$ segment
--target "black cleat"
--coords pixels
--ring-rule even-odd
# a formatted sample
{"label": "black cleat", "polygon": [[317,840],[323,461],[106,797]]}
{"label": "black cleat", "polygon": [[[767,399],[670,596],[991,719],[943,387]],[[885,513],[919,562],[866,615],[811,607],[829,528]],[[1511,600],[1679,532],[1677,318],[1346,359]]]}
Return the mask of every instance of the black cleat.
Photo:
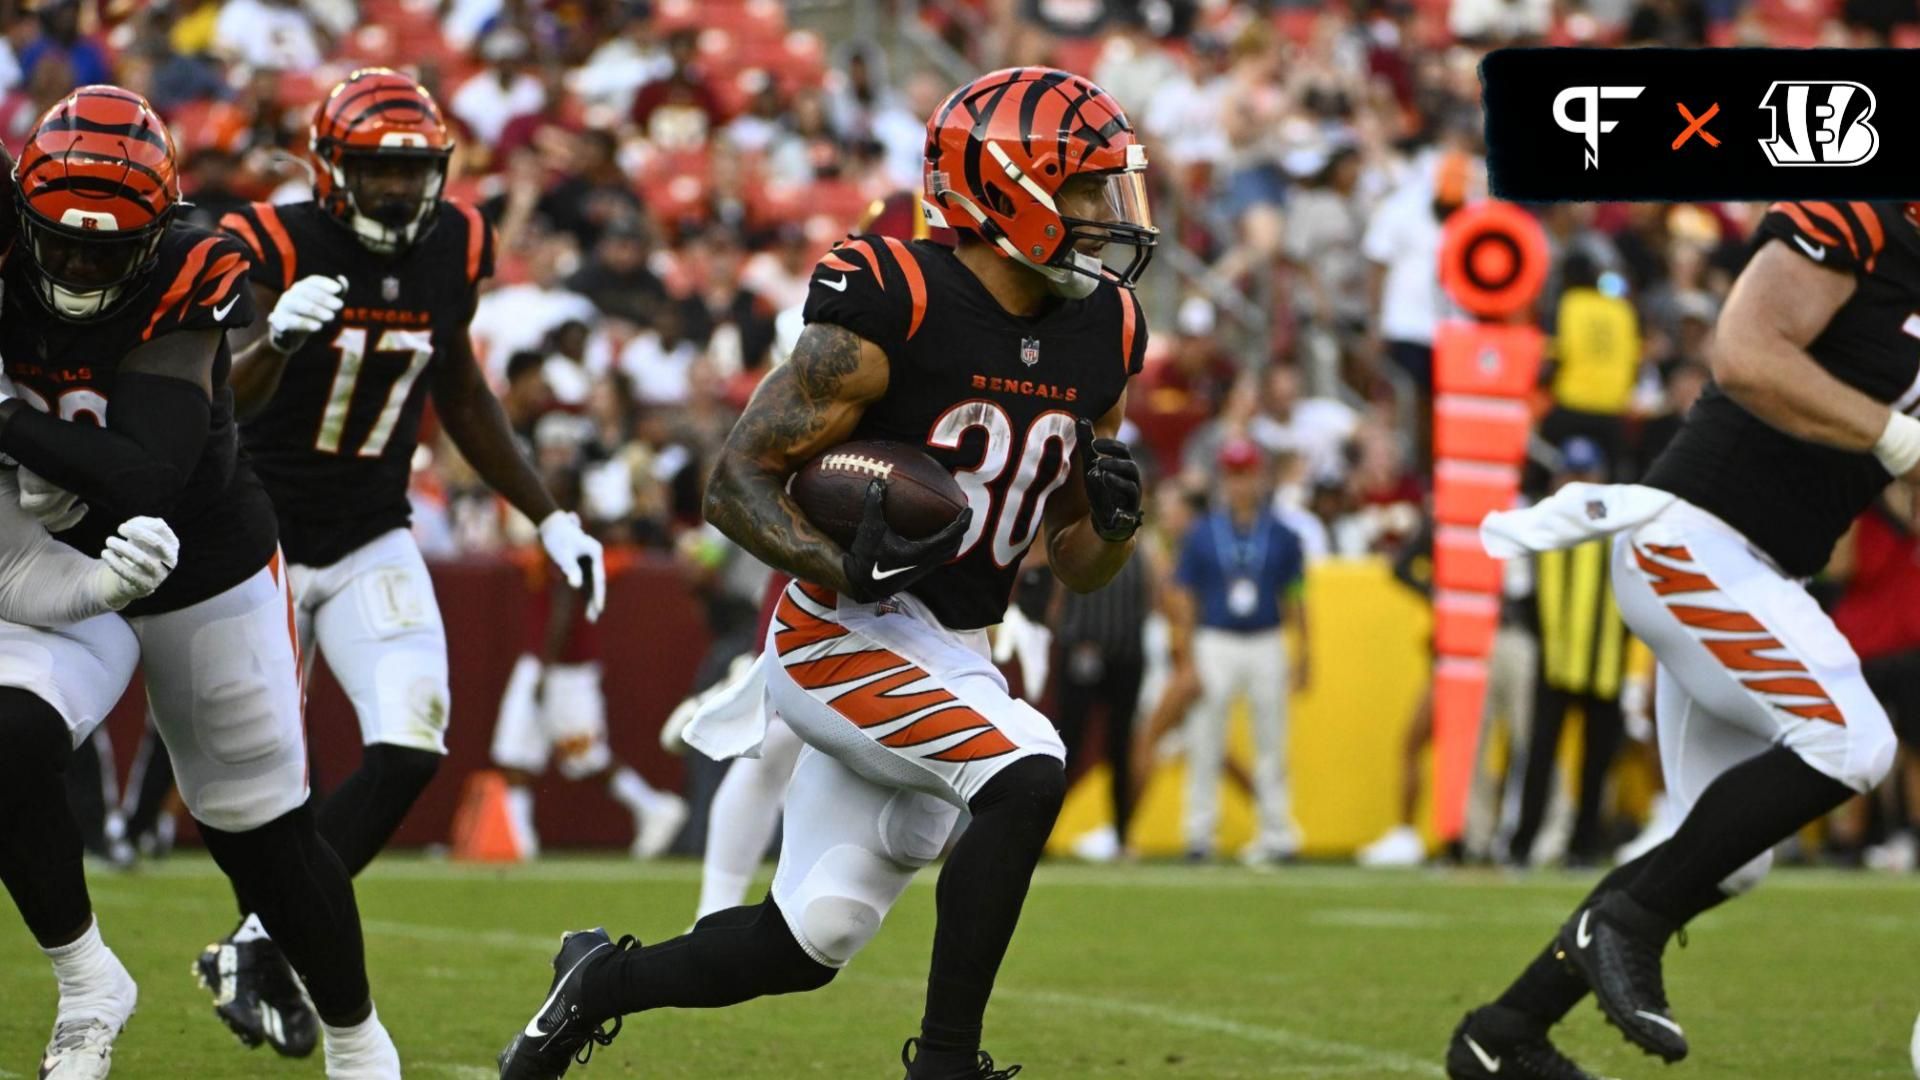
{"label": "black cleat", "polygon": [[1681,1027],[1671,1016],[1663,982],[1662,953],[1676,926],[1640,905],[1623,891],[1613,891],[1580,910],[1561,930],[1556,943],[1556,955],[1574,965],[1593,992],[1604,1015],[1633,1044],[1671,1064],[1685,1058],[1689,1048]]}
{"label": "black cleat", "polygon": [[302,1059],[312,1054],[319,1041],[319,1022],[291,966],[272,940],[264,937],[237,943],[230,936],[207,946],[195,962],[194,971],[199,984],[213,995],[216,1014],[247,1049],[269,1044],[281,1056]]}
{"label": "black cleat", "polygon": [[1446,1067],[1448,1080],[1599,1080],[1561,1053],[1547,1038],[1547,1025],[1500,1005],[1486,1005],[1467,1014],[1454,1031],[1447,1052]]}
{"label": "black cleat", "polygon": [[930,1071],[916,1069],[919,1045],[918,1038],[909,1038],[903,1046],[901,1060],[907,1069],[906,1080],[1010,1080],[1022,1071],[1022,1066],[1016,1064],[997,1071],[990,1054],[979,1050],[976,1061],[936,1074]]}
{"label": "black cleat", "polygon": [[585,1065],[595,1045],[608,1046],[622,1029],[621,1017],[611,1017],[611,1030],[605,1030],[599,1020],[590,1025],[581,1012],[582,977],[589,960],[611,956],[639,944],[631,935],[614,942],[603,928],[565,933],[560,949],[553,961],[554,977],[545,1003],[498,1058],[501,1080],[553,1080],[564,1075],[575,1059]]}

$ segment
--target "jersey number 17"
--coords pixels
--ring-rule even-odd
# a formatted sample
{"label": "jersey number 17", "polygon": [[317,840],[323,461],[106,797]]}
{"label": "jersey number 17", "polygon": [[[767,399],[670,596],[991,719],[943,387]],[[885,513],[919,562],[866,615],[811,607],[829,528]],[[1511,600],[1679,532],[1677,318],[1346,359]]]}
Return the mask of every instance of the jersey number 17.
{"label": "jersey number 17", "polygon": [[[407,364],[389,388],[380,413],[358,449],[359,457],[379,457],[387,446],[413,386],[433,355],[431,331],[423,329],[384,329],[373,346],[372,353],[395,353],[407,356]],[[327,454],[342,454],[342,438],[367,359],[370,330],[364,327],[344,326],[331,344],[340,357],[317,432],[314,449]]]}

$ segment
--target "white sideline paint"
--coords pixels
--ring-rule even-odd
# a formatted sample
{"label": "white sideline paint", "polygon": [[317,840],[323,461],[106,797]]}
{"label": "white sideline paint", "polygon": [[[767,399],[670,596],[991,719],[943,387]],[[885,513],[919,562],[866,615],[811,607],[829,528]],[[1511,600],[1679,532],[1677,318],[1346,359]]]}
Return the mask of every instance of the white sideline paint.
{"label": "white sideline paint", "polygon": [[434,1075],[448,1076],[463,1080],[498,1080],[499,1072],[497,1068],[484,1068],[479,1066],[448,1063],[428,1063],[424,1064],[410,1064],[405,1067],[409,1073],[423,1072]]}

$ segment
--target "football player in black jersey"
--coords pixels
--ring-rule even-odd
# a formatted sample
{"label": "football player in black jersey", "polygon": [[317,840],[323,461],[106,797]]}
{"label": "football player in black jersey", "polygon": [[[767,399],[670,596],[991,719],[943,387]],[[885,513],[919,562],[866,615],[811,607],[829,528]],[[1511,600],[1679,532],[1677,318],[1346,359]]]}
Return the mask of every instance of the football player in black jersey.
{"label": "football player in black jersey", "polygon": [[1913,204],[1786,202],[1771,206],[1719,321],[1710,359],[1714,380],[1639,487],[1573,486],[1533,510],[1493,516],[1482,531],[1506,535],[1515,551],[1570,546],[1592,535],[1613,533],[1613,587],[1623,618],[1660,661],[1656,717],[1668,794],[1685,818],[1673,838],[1609,873],[1507,992],[1463,1019],[1448,1050],[1448,1073],[1456,1080],[1580,1080],[1588,1075],[1549,1043],[1547,1032],[1591,989],[1607,1019],[1644,1051],[1675,1062],[1690,1049],[1665,997],[1661,956],[1670,937],[1693,917],[1760,882],[1777,842],[1885,777],[1893,760],[1895,736],[1848,643],[1800,583],[1823,568],[1837,539],[1889,483],[1920,479],[1920,318],[1920,208]]}
{"label": "football player in black jersey", "polygon": [[[148,707],[172,755],[180,791],[214,858],[282,942],[325,1024],[329,1077],[397,1078],[400,1059],[372,1007],[351,878],[319,833],[308,804],[307,761],[291,604],[271,506],[238,446],[225,330],[253,322],[246,251],[238,241],[174,221],[180,202],[173,147],[164,124],[140,96],[112,86],[77,89],[38,120],[14,174],[21,238],[5,269],[0,311],[0,357],[18,396],[0,403],[0,451],[71,496],[47,510],[61,517],[61,540],[92,553],[131,515],[160,516],[179,534],[179,565],[158,590],[123,611],[54,631],[0,623],[0,680],[51,705],[8,715],[2,787],[45,786],[73,745],[104,719],[139,665],[145,675]],[[30,813],[0,817],[5,878],[43,943],[54,933],[82,949],[99,947],[80,876],[80,850],[57,783]],[[96,1017],[118,1027],[134,1004],[131,981],[68,988],[92,1000]],[[36,871],[26,883],[15,879],[23,865]]]}
{"label": "football player in black jersey", "polygon": [[[450,708],[445,631],[426,567],[409,531],[408,478],[426,401],[478,474],[537,525],[543,546],[572,586],[588,588],[587,617],[598,618],[605,587],[600,545],[582,531],[576,514],[561,512],[515,444],[508,424],[473,356],[467,330],[481,281],[492,273],[495,240],[474,208],[440,195],[453,142],[436,102],[415,80],[385,68],[354,71],[324,98],[311,121],[314,200],[284,205],[254,204],[222,219],[222,228],[249,251],[252,302],[268,315],[264,325],[236,333],[233,381],[244,446],[272,501],[288,563],[306,676],[315,655],[323,655],[357,712],[364,746],[361,767],[318,803],[320,831],[351,873],[357,874],[388,841],[443,759]],[[201,955],[200,975],[222,1003],[220,1014],[249,1046],[263,1041],[296,1057],[311,1049],[311,1021],[274,945],[251,916]]]}
{"label": "football player in black jersey", "polygon": [[[769,704],[806,743],[786,795],[784,841],[771,895],[761,903],[707,914],[688,935],[644,949],[595,929],[566,937],[547,1002],[501,1055],[503,1078],[554,1077],[617,1030],[621,1015],[663,1007],[710,1007],[825,986],[868,940],[915,873],[940,855],[964,806],[973,818],[940,872],[937,927],[922,1030],[901,1054],[911,1080],[1009,1078],[980,1048],[984,1009],[1064,791],[1063,748],[1049,720],[1012,695],[988,656],[985,629],[1001,619],[1025,550],[1044,532],[1052,569],[1073,590],[1102,587],[1131,556],[1142,502],[1137,468],[1117,439],[1128,377],[1140,368],[1147,332],[1133,289],[1157,239],[1144,199],[1145,155],[1117,102],[1086,79],[1050,68],[992,72],[956,90],[929,121],[924,193],[961,238],[957,249],[872,235],[843,243],[816,266],[804,312],[808,323],[789,361],[768,375],[727,440],[705,495],[708,519],[753,555],[796,578],[776,611],[762,658]],[[893,534],[883,517],[884,480],[869,486],[864,523],[846,550],[810,525],[784,490],[788,477],[809,459],[850,438],[910,441],[953,472],[969,503],[949,528],[920,541]]]}

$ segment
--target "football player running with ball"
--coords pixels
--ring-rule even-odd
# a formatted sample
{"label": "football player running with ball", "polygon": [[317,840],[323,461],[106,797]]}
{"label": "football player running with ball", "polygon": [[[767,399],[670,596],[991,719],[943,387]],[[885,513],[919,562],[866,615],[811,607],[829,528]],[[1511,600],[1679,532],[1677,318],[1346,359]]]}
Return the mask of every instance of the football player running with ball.
{"label": "football player running with ball", "polygon": [[[1133,288],[1157,240],[1145,203],[1146,157],[1117,101],[1083,77],[1035,66],[986,74],[952,93],[928,122],[924,194],[960,237],[958,249],[871,235],[840,244],[816,266],[804,312],[808,323],[789,362],[769,374],[730,435],[707,487],[708,519],[756,557],[796,578],[776,609],[764,656],[768,703],[805,743],[786,796],[784,840],[771,893],[762,903],[709,913],[687,935],[648,947],[592,929],[566,936],[547,1000],[499,1058],[503,1079],[552,1078],[614,1036],[623,1015],[666,1007],[707,1008],[826,986],[869,940],[916,872],[940,856],[963,807],[973,816],[939,875],[935,939],[921,1034],[901,1052],[910,1080],[1010,1078],[981,1048],[983,1013],[1064,792],[1063,747],[1047,718],[1013,696],[989,658],[985,629],[1001,619],[1023,555],[1043,531],[1052,569],[1069,587],[1086,592],[1104,585],[1131,556],[1142,503],[1137,467],[1117,440],[1128,377],[1139,370],[1148,336]],[[786,491],[787,479],[811,458],[848,439],[887,439],[919,446],[956,478],[969,504],[947,528],[918,541],[894,534],[881,511],[886,482],[873,481],[855,540],[844,550],[808,521]]]}
{"label": "football player running with ball", "polygon": [[[140,96],[115,87],[89,85],[53,105],[29,133],[15,176],[14,206],[23,232],[5,269],[0,314],[0,355],[18,396],[0,403],[0,450],[37,479],[35,504],[72,547],[96,552],[128,517],[162,517],[179,536],[179,563],[156,592],[111,615],[52,630],[0,623],[0,685],[14,688],[1,735],[0,871],[36,937],[55,952],[63,995],[92,1000],[93,1016],[116,1028],[133,1006],[133,986],[103,947],[89,915],[76,837],[58,774],[72,748],[105,718],[140,665],[150,712],[171,754],[181,795],[214,859],[284,945],[324,1024],[328,1077],[385,1080],[400,1076],[399,1056],[372,1007],[352,880],[317,829],[311,809],[291,602],[271,504],[238,447],[226,330],[253,322],[246,251],[238,241],[174,221],[180,200],[174,149],[164,124]],[[103,1053],[60,1075],[100,1075]]]}
{"label": "football player running with ball", "polygon": [[1608,1020],[1640,1048],[1672,1063],[1690,1051],[1683,1029],[1668,1007],[1662,972],[1664,946],[1692,917],[1760,883],[1777,843],[1887,775],[1896,744],[1887,716],[1863,679],[1858,657],[1801,583],[1824,567],[1836,541],[1891,481],[1920,482],[1920,348],[1910,328],[1920,289],[1920,205],[1798,202],[1774,204],[1760,225],[1754,253],[1720,315],[1711,363],[1715,380],[1640,485],[1571,485],[1533,509],[1492,515],[1481,529],[1495,555],[1554,549],[1611,531],[1613,586],[1623,618],[1660,660],[1656,717],[1668,793],[1685,818],[1670,840],[1607,874],[1505,994],[1463,1019],[1448,1050],[1447,1069],[1455,1080],[1581,1080],[1589,1076],[1548,1042],[1547,1031],[1591,991]]}
{"label": "football player running with ball", "polygon": [[[287,558],[306,677],[316,654],[324,657],[356,710],[364,745],[361,766],[316,806],[320,831],[352,875],[364,868],[391,837],[442,761],[450,709],[446,636],[428,572],[409,530],[408,477],[426,401],[480,476],[537,525],[543,546],[571,586],[588,589],[587,617],[597,618],[604,601],[602,551],[573,514],[561,511],[514,443],[510,428],[473,355],[467,329],[481,281],[493,272],[493,233],[473,207],[440,196],[454,143],[436,102],[416,81],[389,69],[356,70],[327,94],[311,122],[314,200],[286,205],[254,204],[222,219],[222,228],[249,250],[252,301],[269,314],[264,324],[235,335],[234,385],[244,445],[273,502]],[[302,1056],[313,1048],[313,1022],[281,954],[241,895],[242,923],[199,958],[199,977],[215,994],[218,1014],[247,1046],[267,1042],[283,1055]]]}

